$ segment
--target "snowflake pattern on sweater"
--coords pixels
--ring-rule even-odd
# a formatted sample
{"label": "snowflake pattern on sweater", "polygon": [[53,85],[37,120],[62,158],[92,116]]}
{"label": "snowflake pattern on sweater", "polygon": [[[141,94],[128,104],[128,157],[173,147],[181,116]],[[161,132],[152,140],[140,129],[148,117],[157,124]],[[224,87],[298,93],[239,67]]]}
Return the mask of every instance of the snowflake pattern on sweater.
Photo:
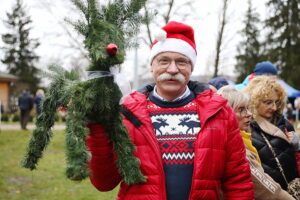
{"label": "snowflake pattern on sweater", "polygon": [[163,108],[158,106],[151,102],[149,102],[148,107],[154,129],[162,154],[164,164],[193,164],[194,152],[194,143],[197,135],[200,130],[200,123],[198,115],[196,111],[196,104],[193,100],[186,105],[176,108]]}
{"label": "snowflake pattern on sweater", "polygon": [[159,100],[152,97],[152,101],[148,101],[147,108],[149,112],[156,137],[161,151],[164,168],[166,183],[167,195],[167,199],[177,200],[188,199],[189,194],[192,181],[194,158],[194,144],[200,129],[200,123],[197,111],[197,104],[195,100],[191,99],[188,101],[177,106],[168,106],[168,102],[158,102]]}

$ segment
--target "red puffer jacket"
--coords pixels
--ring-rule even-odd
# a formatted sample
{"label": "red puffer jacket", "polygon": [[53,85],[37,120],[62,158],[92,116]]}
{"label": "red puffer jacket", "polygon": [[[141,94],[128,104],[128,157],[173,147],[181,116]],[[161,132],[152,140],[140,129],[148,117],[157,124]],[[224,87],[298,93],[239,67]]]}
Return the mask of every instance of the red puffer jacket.
{"label": "red puffer jacket", "polygon": [[[194,169],[191,190],[189,200],[216,200],[220,199],[220,189],[222,188],[224,199],[237,200],[254,200],[253,187],[249,165],[245,157],[245,148],[239,132],[237,121],[233,112],[224,99],[210,90],[205,90],[197,95],[198,109],[201,125],[201,129],[197,137],[195,145]],[[126,98],[124,105],[127,109],[131,111],[142,124],[137,128],[125,116],[123,121],[129,132],[131,138],[136,147],[135,156],[140,159],[142,172],[147,178],[147,183],[136,185],[128,185],[122,182],[122,178],[114,164],[115,158],[111,145],[104,133],[103,128],[97,124],[89,124],[90,131],[90,135],[87,139],[88,147],[92,155],[90,163],[90,167],[92,174],[91,181],[96,188],[101,191],[108,191],[113,189],[121,182],[120,189],[117,200],[166,200],[166,191],[163,165],[160,151],[146,106],[147,96],[138,92],[134,92]]]}

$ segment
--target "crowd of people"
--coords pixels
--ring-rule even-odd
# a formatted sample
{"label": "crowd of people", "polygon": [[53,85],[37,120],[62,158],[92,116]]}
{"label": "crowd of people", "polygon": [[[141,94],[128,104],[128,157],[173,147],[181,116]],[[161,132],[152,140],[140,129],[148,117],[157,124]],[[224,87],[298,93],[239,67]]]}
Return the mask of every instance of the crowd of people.
{"label": "crowd of people", "polygon": [[298,192],[297,198],[299,199],[299,179],[296,179],[300,176],[299,156],[300,148],[299,137],[291,123],[295,122],[296,115],[299,115],[294,111],[300,108],[300,97],[295,99],[294,106],[288,101],[287,94],[282,85],[278,82],[277,77],[278,71],[275,65],[267,61],[256,64],[252,74],[249,74],[242,83],[230,86],[228,81],[221,77],[214,78],[209,81],[210,88],[228,100],[229,105],[235,110],[241,133],[246,149],[246,156],[249,161],[254,188],[255,199],[295,199],[287,192],[289,184],[298,184],[297,190]]}
{"label": "crowd of people", "polygon": [[200,83],[189,79],[196,65],[195,63],[197,55],[193,29],[188,25],[177,22],[170,22],[162,28],[165,34],[158,36],[151,46],[150,61],[151,70],[154,80],[154,84],[149,84],[125,97],[122,105],[127,112],[123,119],[123,123],[127,129],[132,140],[136,147],[135,155],[140,161],[140,169],[147,178],[146,183],[131,185],[124,183],[115,163],[116,159],[114,149],[106,135],[106,131],[101,124],[88,124],[90,134],[87,138],[87,143],[91,156],[89,167],[91,171],[91,182],[99,191],[108,191],[120,185],[117,199],[121,200],[126,199],[138,200],[143,199],[159,200],[233,199],[246,200],[255,199],[262,200],[275,199],[286,200],[299,199],[299,183],[296,160],[294,154],[299,151],[299,140],[293,127],[283,115],[283,111],[287,98],[286,92],[276,79],[277,71],[274,65],[269,62],[258,63],[255,67],[253,74],[249,75],[243,83],[236,87],[230,86],[225,79],[214,79],[207,83]]}

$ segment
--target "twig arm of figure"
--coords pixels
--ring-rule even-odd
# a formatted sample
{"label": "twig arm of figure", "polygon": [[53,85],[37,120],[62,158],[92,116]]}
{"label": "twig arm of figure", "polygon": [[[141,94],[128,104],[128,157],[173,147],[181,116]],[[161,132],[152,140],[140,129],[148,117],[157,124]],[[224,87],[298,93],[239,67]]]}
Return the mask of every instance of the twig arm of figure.
{"label": "twig arm of figure", "polygon": [[52,128],[55,122],[55,116],[56,110],[60,107],[65,107],[70,98],[68,93],[66,93],[63,91],[70,87],[76,82],[78,78],[78,74],[74,71],[68,72],[61,68],[57,66],[53,66],[49,68],[53,73],[48,75],[53,81],[50,86],[49,90],[46,96],[42,102],[42,108],[43,112],[37,117],[36,126],[34,130],[31,138],[28,145],[27,149],[27,153],[25,157],[21,162],[21,166],[28,168],[32,170],[36,168],[38,161],[42,156],[43,151],[44,151],[49,143],[51,138],[53,135],[51,128]]}

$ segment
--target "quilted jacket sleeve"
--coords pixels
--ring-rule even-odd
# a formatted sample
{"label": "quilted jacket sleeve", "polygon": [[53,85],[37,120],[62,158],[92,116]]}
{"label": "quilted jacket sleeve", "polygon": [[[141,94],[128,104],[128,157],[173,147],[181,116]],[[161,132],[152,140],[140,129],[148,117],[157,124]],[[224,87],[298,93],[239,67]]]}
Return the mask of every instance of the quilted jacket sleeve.
{"label": "quilted jacket sleeve", "polygon": [[238,126],[237,120],[234,113],[232,109],[227,107],[229,116],[228,128],[226,150],[226,160],[224,172],[222,188],[225,200],[253,200],[254,198],[253,184],[250,171],[249,163],[246,158],[245,147],[242,140]]}
{"label": "quilted jacket sleeve", "polygon": [[90,135],[86,139],[87,147],[91,154],[91,158],[89,162],[89,166],[91,173],[90,179],[92,183],[98,190],[103,191],[109,191],[113,189],[118,185],[122,178],[117,169],[115,163],[116,157],[113,151],[112,145],[108,138],[105,134],[105,130],[101,125],[97,124],[88,124],[87,126],[90,131]]}

